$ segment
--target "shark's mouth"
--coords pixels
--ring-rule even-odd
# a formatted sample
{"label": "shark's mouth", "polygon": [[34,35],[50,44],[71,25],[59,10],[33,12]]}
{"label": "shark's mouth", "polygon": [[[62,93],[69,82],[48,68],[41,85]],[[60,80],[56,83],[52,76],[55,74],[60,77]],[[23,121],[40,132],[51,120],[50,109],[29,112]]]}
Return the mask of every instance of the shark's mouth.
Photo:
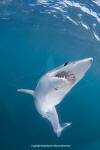
{"label": "shark's mouth", "polygon": [[76,78],[74,74],[69,71],[64,71],[57,73],[55,76],[55,77],[63,79],[68,81],[72,83],[74,83],[76,80]]}

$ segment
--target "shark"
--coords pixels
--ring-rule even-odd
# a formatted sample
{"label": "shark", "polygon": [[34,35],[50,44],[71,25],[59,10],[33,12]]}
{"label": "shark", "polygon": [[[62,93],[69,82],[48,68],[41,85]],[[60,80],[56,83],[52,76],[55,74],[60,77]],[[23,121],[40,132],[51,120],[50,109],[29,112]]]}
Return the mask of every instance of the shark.
{"label": "shark", "polygon": [[27,93],[33,96],[35,106],[37,111],[40,115],[48,120],[51,124],[53,128],[54,133],[59,137],[64,129],[68,127],[72,124],[71,122],[63,123],[61,124],[56,110],[56,106],[61,103],[61,102],[64,98],[75,85],[83,78],[90,67],[92,65],[93,59],[92,57],[88,58],[87,58],[76,61],[71,62],[67,62],[52,70],[44,74],[40,79],[35,89],[36,90],[24,89],[17,89],[18,92],[22,92]]}

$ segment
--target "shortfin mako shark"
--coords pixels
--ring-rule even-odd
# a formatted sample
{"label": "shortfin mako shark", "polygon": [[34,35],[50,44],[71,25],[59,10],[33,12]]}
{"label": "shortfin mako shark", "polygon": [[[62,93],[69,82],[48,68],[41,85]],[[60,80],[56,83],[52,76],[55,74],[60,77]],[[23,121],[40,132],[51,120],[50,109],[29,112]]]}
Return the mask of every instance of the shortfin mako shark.
{"label": "shortfin mako shark", "polygon": [[90,67],[93,61],[93,58],[86,58],[84,59],[72,62],[67,62],[64,64],[48,72],[41,77],[34,91],[33,90],[25,89],[17,89],[17,91],[22,92],[24,92],[30,94],[34,97],[34,103],[39,114],[43,117],[49,120],[52,126],[54,131],[57,135],[58,137],[60,136],[62,131],[67,127],[71,125],[71,123],[65,123],[61,125],[59,121],[58,115],[56,109],[56,105],[60,104],[60,103],[68,92],[82,79]]}

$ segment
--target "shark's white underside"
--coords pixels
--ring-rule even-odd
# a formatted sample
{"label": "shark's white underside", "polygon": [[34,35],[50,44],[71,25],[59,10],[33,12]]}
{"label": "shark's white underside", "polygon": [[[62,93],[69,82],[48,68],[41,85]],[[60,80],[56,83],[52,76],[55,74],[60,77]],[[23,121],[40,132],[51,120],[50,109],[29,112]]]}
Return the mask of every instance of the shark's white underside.
{"label": "shark's white underside", "polygon": [[59,121],[58,115],[55,106],[59,104],[63,99],[66,94],[71,90],[73,86],[83,78],[86,72],[87,72],[91,65],[93,60],[93,58],[85,58],[87,59],[78,60],[80,61],[70,62],[66,63],[48,72],[40,78],[40,79],[35,90],[22,89],[18,89],[19,92],[24,92],[33,95],[36,108],[40,115],[45,118],[49,120],[52,126],[54,131],[57,135],[59,137],[63,129],[71,125],[71,123],[65,123],[61,125]]}

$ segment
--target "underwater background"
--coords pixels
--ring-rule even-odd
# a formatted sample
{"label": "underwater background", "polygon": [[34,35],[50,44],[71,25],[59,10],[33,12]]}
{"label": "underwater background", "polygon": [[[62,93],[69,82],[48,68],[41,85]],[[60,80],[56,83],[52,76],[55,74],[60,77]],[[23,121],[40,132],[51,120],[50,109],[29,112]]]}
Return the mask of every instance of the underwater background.
{"label": "underwater background", "polygon": [[[71,145],[71,147],[66,149],[77,150],[100,150],[100,1],[98,0],[73,0],[75,1],[67,0],[0,0],[0,150],[23,150],[34,149],[29,145],[40,144],[62,144]],[[94,59],[92,67],[89,70],[84,78],[72,89],[57,108],[58,113],[60,118],[60,122],[72,122],[71,126],[63,131],[61,137],[57,138],[49,122],[41,117],[37,112],[34,106],[34,100],[31,95],[21,94],[16,91],[18,88],[35,89],[36,86],[41,76],[48,71],[68,61],[73,61],[85,58],[87,57],[93,57]]]}

